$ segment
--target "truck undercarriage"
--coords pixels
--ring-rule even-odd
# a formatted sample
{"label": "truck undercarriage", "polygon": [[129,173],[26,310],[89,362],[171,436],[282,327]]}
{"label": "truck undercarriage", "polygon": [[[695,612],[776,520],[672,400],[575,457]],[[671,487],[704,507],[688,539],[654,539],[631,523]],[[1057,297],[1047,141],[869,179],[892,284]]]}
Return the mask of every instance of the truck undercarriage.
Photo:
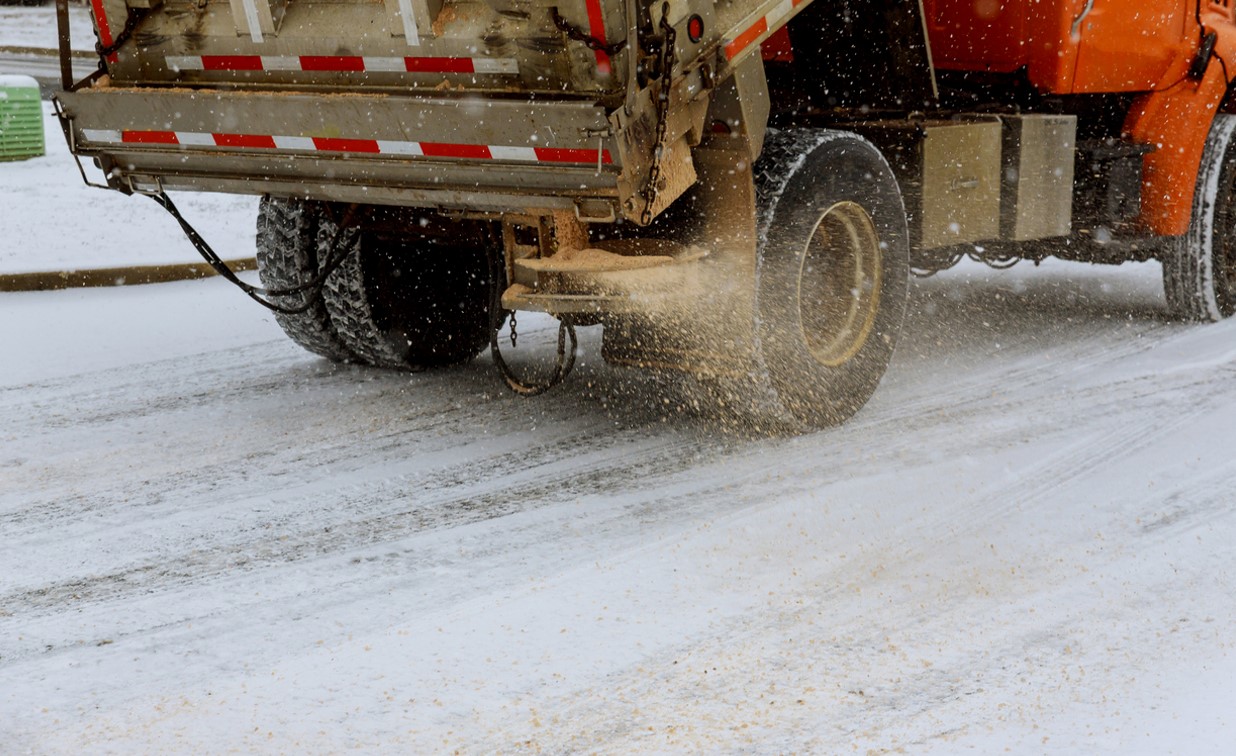
{"label": "truck undercarriage", "polygon": [[[83,82],[66,81],[56,101],[71,150],[101,168],[107,188],[164,198],[168,189],[261,194],[257,256],[267,299],[291,339],[324,358],[396,368],[422,368],[472,359],[488,345],[513,389],[536,394],[569,372],[576,326],[602,325],[605,359],[637,367],[683,370],[736,383],[735,400],[779,421],[814,427],[842,422],[871,397],[895,347],[911,271],[927,276],[968,255],[997,266],[1051,255],[1095,262],[1162,259],[1172,311],[1195,320],[1228,317],[1236,307],[1236,254],[1222,233],[1234,192],[1227,73],[1236,45],[1231,7],[1211,1],[1186,14],[1176,1],[1156,0],[1135,14],[1114,0],[1007,4],[987,15],[951,0],[647,2],[643,0],[302,2],[283,0],[93,0],[101,69]],[[561,319],[558,370],[548,382],[524,382],[504,366],[497,336],[508,313],[542,311]],[[1131,36],[1145,43],[1136,56],[1113,50]]]}

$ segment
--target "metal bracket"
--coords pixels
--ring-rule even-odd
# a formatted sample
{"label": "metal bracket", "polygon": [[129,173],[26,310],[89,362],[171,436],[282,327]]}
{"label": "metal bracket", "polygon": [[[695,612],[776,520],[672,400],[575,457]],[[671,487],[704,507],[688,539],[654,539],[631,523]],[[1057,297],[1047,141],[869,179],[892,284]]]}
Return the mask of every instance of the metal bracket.
{"label": "metal bracket", "polygon": [[156,189],[143,189],[136,184],[134,174],[124,174],[123,180],[127,188],[127,194],[137,194],[156,198],[165,195],[160,176],[150,176],[148,180],[153,181]]}
{"label": "metal bracket", "polygon": [[113,187],[92,182],[87,176],[78,153],[78,148],[72,123],[73,117],[67,113],[58,97],[53,96],[51,100],[57,117],[60,122],[70,151],[85,185],[92,188],[113,189]]}
{"label": "metal bracket", "polygon": [[579,198],[574,201],[574,211],[576,219],[586,223],[614,223],[617,219],[617,208],[613,202],[606,200]]}

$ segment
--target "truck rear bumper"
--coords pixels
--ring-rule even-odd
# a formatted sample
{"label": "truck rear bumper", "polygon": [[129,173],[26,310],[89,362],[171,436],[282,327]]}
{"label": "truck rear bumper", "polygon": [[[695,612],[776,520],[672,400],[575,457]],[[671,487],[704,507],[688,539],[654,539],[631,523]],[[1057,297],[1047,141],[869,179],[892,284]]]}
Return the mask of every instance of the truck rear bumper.
{"label": "truck rear bumper", "polygon": [[124,190],[176,189],[254,194],[284,194],[339,201],[428,206],[479,211],[526,211],[529,207],[584,208],[589,216],[615,212],[623,165],[605,110],[593,103],[316,93],[282,93],[154,88],[122,88],[97,85],[59,94],[74,154],[95,159],[112,187]]}

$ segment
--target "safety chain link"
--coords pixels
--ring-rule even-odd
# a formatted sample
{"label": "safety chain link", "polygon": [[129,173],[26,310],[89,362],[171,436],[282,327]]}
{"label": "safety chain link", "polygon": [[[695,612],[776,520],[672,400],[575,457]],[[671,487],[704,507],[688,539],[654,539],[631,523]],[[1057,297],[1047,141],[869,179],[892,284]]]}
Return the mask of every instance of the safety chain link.
{"label": "safety chain link", "polygon": [[573,25],[560,15],[556,7],[550,7],[550,14],[551,20],[557,29],[567,35],[568,38],[583,44],[590,50],[602,52],[610,56],[614,56],[626,47],[627,39],[608,44]]}
{"label": "safety chain link", "polygon": [[509,318],[509,322],[510,332],[509,337],[512,348],[517,347],[517,328],[516,315],[515,311],[511,311]]}
{"label": "safety chain link", "polygon": [[136,9],[129,6],[123,30],[114,38],[112,45],[104,47],[100,41],[96,41],[95,49],[101,59],[105,59],[118,51],[131,37],[139,23],[150,13],[150,9]]}
{"label": "safety chain link", "polygon": [[668,116],[670,92],[673,78],[673,70],[676,60],[676,31],[668,19],[670,8],[669,2],[663,2],[659,27],[662,32],[660,84],[655,102],[656,120],[654,150],[647,183],[639,193],[645,204],[641,213],[641,226],[651,223],[654,203],[659,195],[666,136],[668,129]]}
{"label": "safety chain link", "polygon": [[534,396],[544,393],[562,383],[573,369],[578,348],[578,340],[574,325],[569,316],[560,313],[555,367],[549,377],[539,381],[529,380],[516,374],[502,355],[499,345],[499,327],[492,328],[490,338],[491,354],[495,364],[508,387],[513,391],[523,396]]}

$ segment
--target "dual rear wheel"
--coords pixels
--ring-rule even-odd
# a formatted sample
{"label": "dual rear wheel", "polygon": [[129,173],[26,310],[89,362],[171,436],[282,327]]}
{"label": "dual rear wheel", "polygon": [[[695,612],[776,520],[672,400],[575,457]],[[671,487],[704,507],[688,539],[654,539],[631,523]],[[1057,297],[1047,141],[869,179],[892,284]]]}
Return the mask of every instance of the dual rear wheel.
{"label": "dual rear wheel", "polygon": [[435,216],[390,208],[363,208],[349,216],[341,208],[324,203],[291,198],[264,197],[259,206],[257,248],[258,267],[263,286],[269,289],[289,288],[309,282],[330,259],[343,254],[341,265],[327,278],[319,296],[309,292],[276,298],[282,306],[300,306],[313,299],[303,313],[275,315],[288,337],[304,348],[327,359],[398,369],[420,369],[470,361],[488,344],[494,288],[491,259],[494,253],[485,226],[468,222],[449,223],[447,235],[426,232],[444,224]]}

